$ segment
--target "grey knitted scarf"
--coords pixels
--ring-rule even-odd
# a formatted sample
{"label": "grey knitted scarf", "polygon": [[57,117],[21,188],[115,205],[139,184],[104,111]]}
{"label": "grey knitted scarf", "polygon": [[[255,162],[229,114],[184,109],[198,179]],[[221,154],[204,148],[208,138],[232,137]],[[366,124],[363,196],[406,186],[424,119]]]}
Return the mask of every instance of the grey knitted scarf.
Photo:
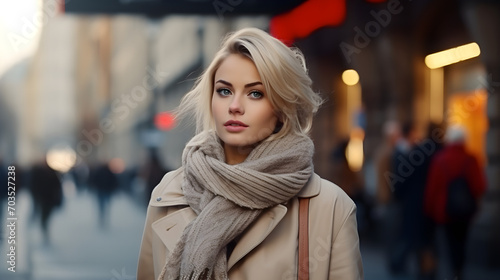
{"label": "grey knitted scarf", "polygon": [[259,143],[252,151],[244,162],[234,165],[226,164],[223,149],[219,139],[214,132],[206,132],[196,136],[187,144],[182,157],[185,178],[181,187],[189,205],[197,213],[197,218],[187,225],[180,240],[170,255],[158,279],[190,279],[227,279],[227,265],[226,246],[239,235],[255,220],[264,209],[287,201],[296,195],[308,181],[313,171],[312,159],[314,147],[310,137],[290,134],[276,140]]}

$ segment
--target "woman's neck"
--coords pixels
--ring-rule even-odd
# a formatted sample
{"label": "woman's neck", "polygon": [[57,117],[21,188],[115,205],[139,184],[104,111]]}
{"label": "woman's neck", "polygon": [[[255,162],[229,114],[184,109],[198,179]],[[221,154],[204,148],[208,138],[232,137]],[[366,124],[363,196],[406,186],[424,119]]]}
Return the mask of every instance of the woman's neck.
{"label": "woman's neck", "polygon": [[243,162],[248,156],[253,149],[252,147],[247,147],[231,146],[224,144],[223,144],[225,156],[226,163],[232,165],[238,164]]}

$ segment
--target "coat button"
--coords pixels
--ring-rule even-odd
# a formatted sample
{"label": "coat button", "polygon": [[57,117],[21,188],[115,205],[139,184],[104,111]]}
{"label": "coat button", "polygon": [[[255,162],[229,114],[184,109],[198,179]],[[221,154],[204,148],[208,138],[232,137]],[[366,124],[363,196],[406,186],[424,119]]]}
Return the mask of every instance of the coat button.
{"label": "coat button", "polygon": [[162,198],[161,197],[157,197],[156,200],[157,202],[158,200],[158,202],[162,200]]}

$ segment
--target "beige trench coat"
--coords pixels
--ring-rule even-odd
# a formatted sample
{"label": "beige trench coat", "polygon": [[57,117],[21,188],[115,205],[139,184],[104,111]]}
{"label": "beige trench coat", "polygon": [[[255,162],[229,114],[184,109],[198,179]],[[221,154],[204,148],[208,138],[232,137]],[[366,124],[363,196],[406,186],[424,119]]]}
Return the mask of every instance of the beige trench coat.
{"label": "beige trench coat", "polygon": [[[322,280],[331,279],[339,280],[362,279],[363,273],[355,213],[356,207],[352,200],[336,185],[314,174],[308,183],[298,195],[298,197],[310,197],[309,224],[309,235],[310,279]],[[296,197],[285,204],[266,209],[260,216],[241,236],[228,260],[228,275],[231,280],[249,279],[264,280],[297,279],[298,221],[299,202]],[[186,225],[197,216],[188,205],[181,191],[183,172],[181,168],[166,174],[157,187],[153,190],[148,209],[138,265],[137,280],[150,280],[157,279],[170,253],[179,239]]]}

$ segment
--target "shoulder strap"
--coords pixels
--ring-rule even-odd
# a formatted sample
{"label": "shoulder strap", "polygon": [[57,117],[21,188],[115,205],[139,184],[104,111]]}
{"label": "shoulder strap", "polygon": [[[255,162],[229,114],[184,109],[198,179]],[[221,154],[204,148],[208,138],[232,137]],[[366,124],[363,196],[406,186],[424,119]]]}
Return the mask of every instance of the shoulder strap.
{"label": "shoulder strap", "polygon": [[309,245],[308,228],[309,198],[299,198],[299,227],[298,240],[299,244],[298,251],[298,280],[309,280]]}

